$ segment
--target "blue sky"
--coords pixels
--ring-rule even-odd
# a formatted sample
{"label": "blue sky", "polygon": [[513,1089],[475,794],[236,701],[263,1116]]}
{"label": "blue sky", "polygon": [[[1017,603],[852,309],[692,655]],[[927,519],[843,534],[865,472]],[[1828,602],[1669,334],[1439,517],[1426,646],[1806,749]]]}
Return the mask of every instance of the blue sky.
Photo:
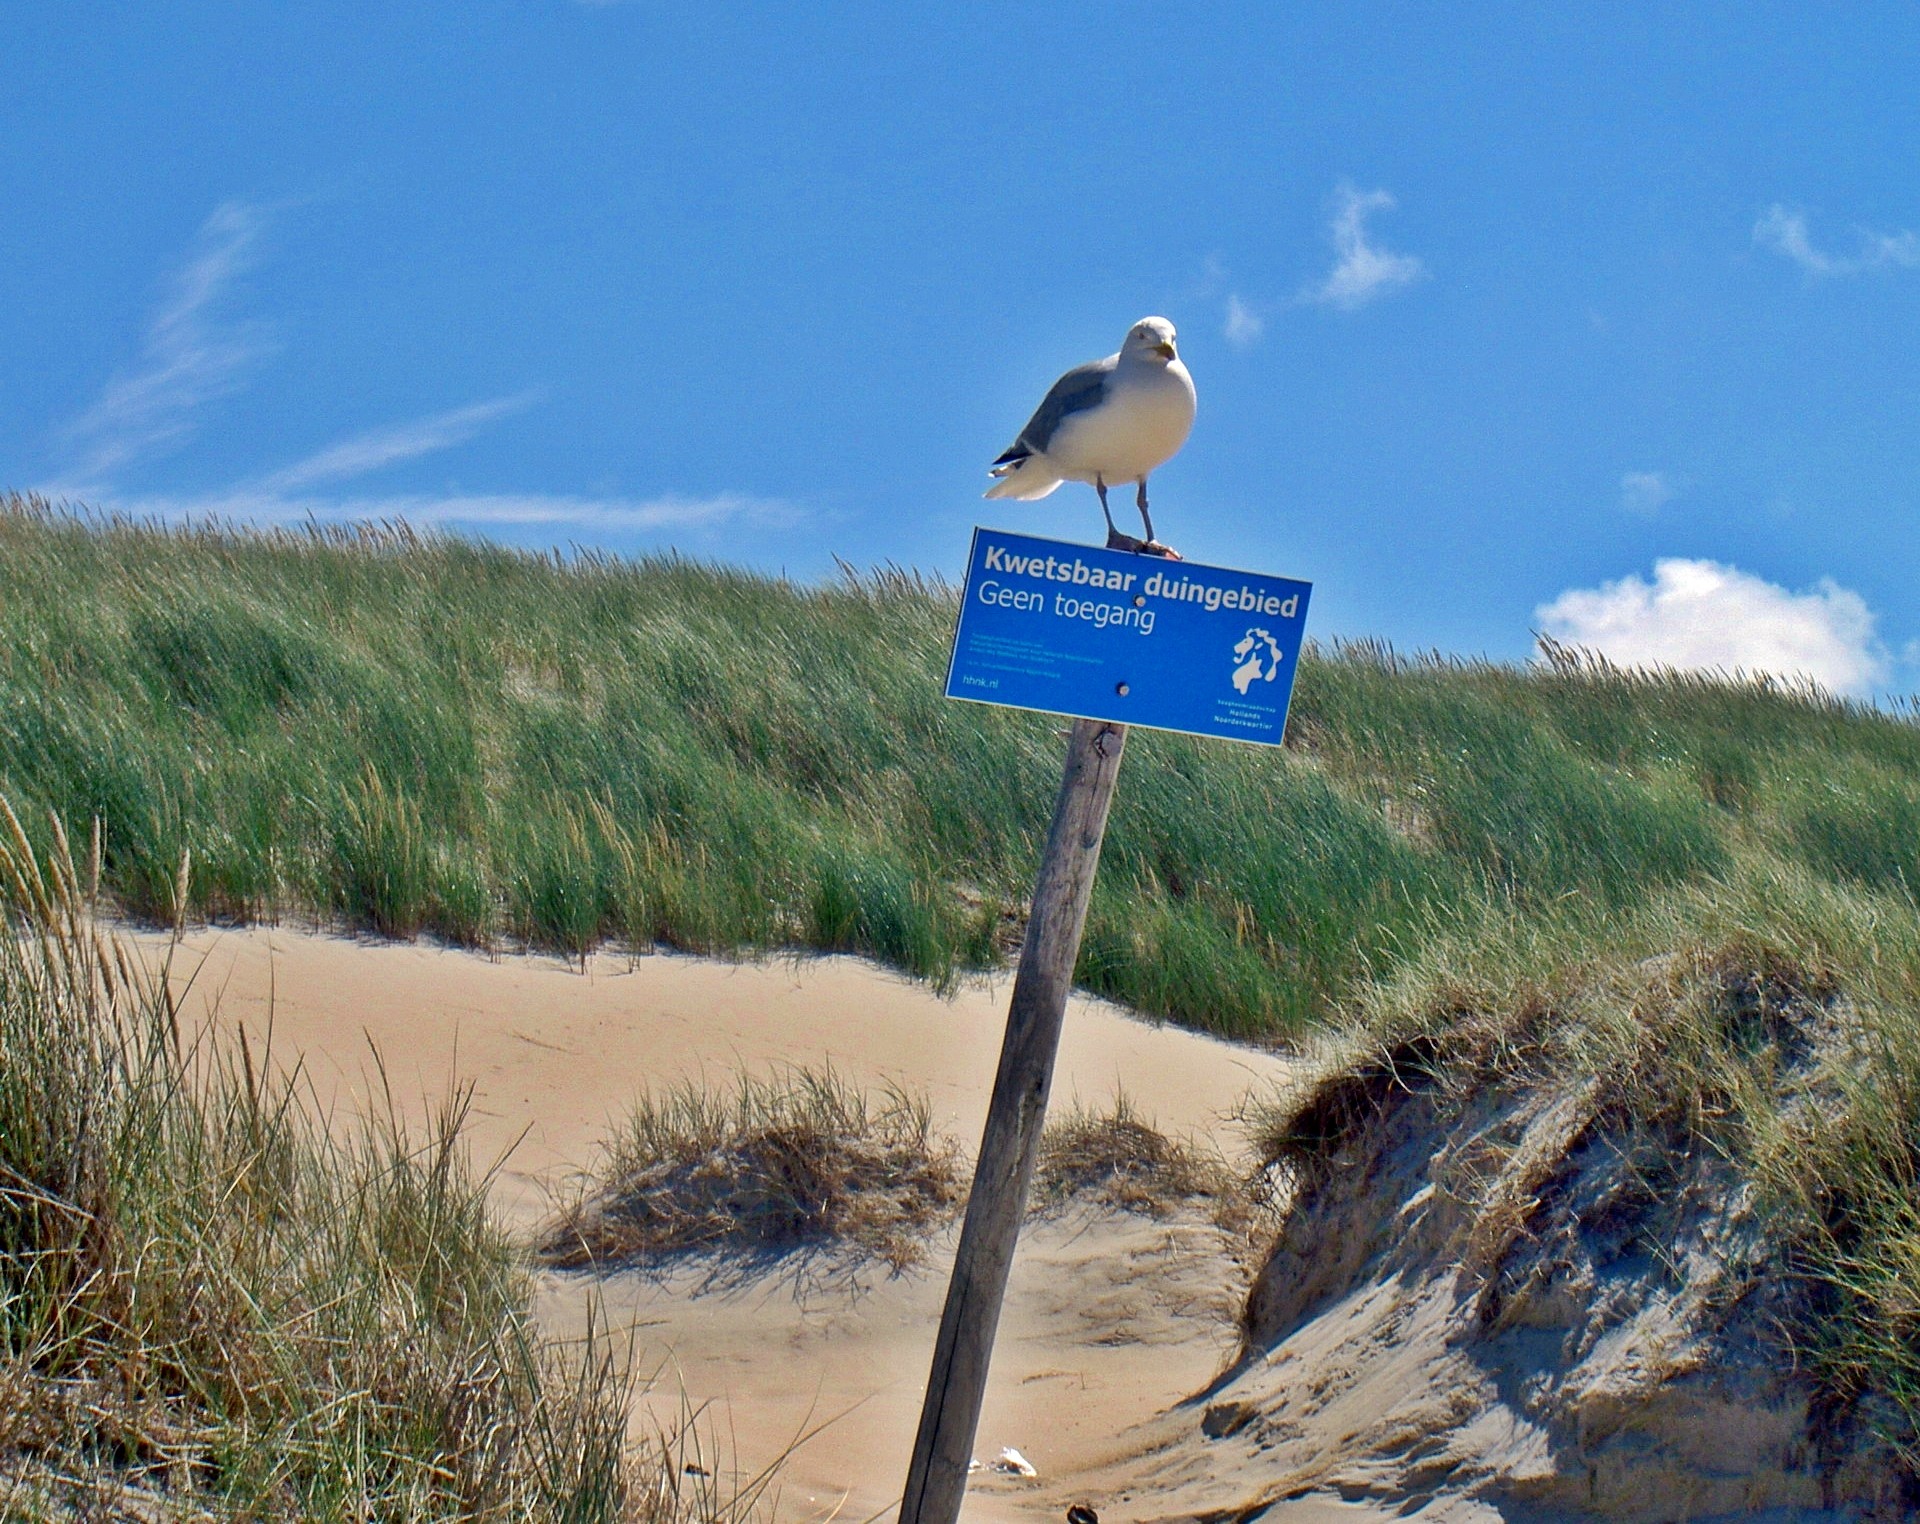
{"label": "blue sky", "polygon": [[275,518],[402,514],[523,543],[668,548],[816,577],[840,558],[958,572],[973,522],[1097,542],[1094,495],[1071,484],[1040,503],[981,503],[986,469],[1059,370],[1111,350],[1138,316],[1171,316],[1201,397],[1193,438],[1154,479],[1155,526],[1190,557],[1312,579],[1315,632],[1520,659],[1540,627],[1639,660],[1801,669],[1854,693],[1920,688],[1920,176],[1920,14],[1911,5],[1431,6],[670,7],[647,3],[128,5],[12,6],[0,34],[0,484],[145,513]]}

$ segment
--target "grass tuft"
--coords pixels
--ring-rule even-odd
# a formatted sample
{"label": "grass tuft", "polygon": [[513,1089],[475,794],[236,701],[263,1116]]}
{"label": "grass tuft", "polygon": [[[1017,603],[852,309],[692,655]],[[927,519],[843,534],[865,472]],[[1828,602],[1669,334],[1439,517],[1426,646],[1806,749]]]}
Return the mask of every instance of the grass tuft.
{"label": "grass tuft", "polygon": [[928,1233],[950,1215],[963,1195],[957,1149],[934,1131],[927,1101],[892,1089],[872,1099],[830,1071],[801,1068],[767,1081],[742,1075],[731,1094],[715,1094],[691,1083],[643,1096],[609,1146],[606,1164],[592,1187],[564,1211],[541,1245],[548,1263],[570,1268],[626,1263],[657,1263],[677,1256],[731,1254],[771,1258],[809,1249],[849,1258],[874,1257],[903,1270],[922,1258]]}
{"label": "grass tuft", "polygon": [[1056,1211],[1074,1202],[1162,1218],[1185,1206],[1203,1202],[1223,1225],[1244,1224],[1250,1215],[1248,1192],[1223,1158],[1191,1142],[1170,1137],[1141,1116],[1123,1090],[1106,1110],[1091,1110],[1076,1103],[1069,1111],[1049,1122],[1043,1134],[1035,1172],[1032,1202],[1034,1211]]}

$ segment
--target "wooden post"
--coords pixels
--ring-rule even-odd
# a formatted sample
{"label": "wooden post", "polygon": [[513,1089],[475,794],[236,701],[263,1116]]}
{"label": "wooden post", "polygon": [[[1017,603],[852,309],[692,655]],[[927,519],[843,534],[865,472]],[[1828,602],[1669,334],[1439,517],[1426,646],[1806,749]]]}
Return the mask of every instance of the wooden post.
{"label": "wooden post", "polygon": [[1034,891],[1031,913],[1014,983],[1002,1052],[942,1319],[898,1524],[955,1524],[960,1511],[1001,1306],[1041,1137],[1058,1043],[1125,738],[1124,725],[1083,719],[1074,721],[1063,778]]}

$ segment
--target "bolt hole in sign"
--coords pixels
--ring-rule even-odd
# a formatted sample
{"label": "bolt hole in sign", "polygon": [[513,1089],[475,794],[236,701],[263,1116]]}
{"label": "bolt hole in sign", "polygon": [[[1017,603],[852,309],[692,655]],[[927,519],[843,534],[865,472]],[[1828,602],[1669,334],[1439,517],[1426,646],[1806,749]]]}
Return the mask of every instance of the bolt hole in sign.
{"label": "bolt hole in sign", "polygon": [[1311,585],[1297,580],[979,528],[975,529],[945,691],[949,697],[1043,712],[1271,745],[1280,745],[1303,637]]}

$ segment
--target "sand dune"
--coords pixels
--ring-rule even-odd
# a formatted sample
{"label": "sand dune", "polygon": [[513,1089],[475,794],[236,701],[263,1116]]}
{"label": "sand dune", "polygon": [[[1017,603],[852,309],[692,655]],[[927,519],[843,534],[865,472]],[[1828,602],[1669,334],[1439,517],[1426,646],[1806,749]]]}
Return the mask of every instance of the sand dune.
{"label": "sand dune", "polygon": [[[511,1222],[533,1229],[637,1090],[683,1078],[827,1063],[860,1084],[894,1083],[930,1094],[938,1124],[972,1148],[984,1117],[1004,1016],[1006,986],[973,985],[951,999],[857,960],[838,958],[732,965],[674,956],[594,958],[583,972],[557,962],[256,928],[192,933],[172,955],[188,1014],[271,1041],[281,1063],[299,1056],[321,1101],[348,1117],[378,1095],[377,1050],[397,1102],[416,1116],[459,1079],[474,1084],[471,1142],[481,1160],[501,1159],[497,1198]],[[797,1278],[791,1265],[739,1284],[717,1283],[695,1266],[664,1277],[545,1275],[540,1312],[557,1332],[577,1329],[596,1294],[618,1327],[636,1327],[636,1358],[658,1377],[635,1417],[638,1432],[674,1423],[683,1403],[702,1409],[718,1465],[750,1474],[815,1427],[781,1472],[781,1517],[862,1519],[890,1511],[903,1479],[952,1251],[949,1231],[918,1271]],[[1232,1352],[1245,1275],[1226,1236],[1198,1216],[1159,1220],[1072,1211],[1029,1227],[1017,1258],[976,1453],[985,1461],[1014,1445],[1041,1470],[1036,1481],[982,1474],[969,1492],[969,1519],[1057,1517],[1083,1476],[1101,1474],[1097,1506],[1119,1518],[1159,1511],[1127,1493],[1125,1458],[1143,1423],[1205,1385]],[[1245,1093],[1283,1080],[1283,1058],[1140,1020],[1093,999],[1075,999],[1068,1016],[1053,1102],[1105,1103],[1122,1087],[1143,1116],[1233,1151],[1240,1141],[1224,1116]],[[148,957],[164,955],[165,937],[140,936]]]}

